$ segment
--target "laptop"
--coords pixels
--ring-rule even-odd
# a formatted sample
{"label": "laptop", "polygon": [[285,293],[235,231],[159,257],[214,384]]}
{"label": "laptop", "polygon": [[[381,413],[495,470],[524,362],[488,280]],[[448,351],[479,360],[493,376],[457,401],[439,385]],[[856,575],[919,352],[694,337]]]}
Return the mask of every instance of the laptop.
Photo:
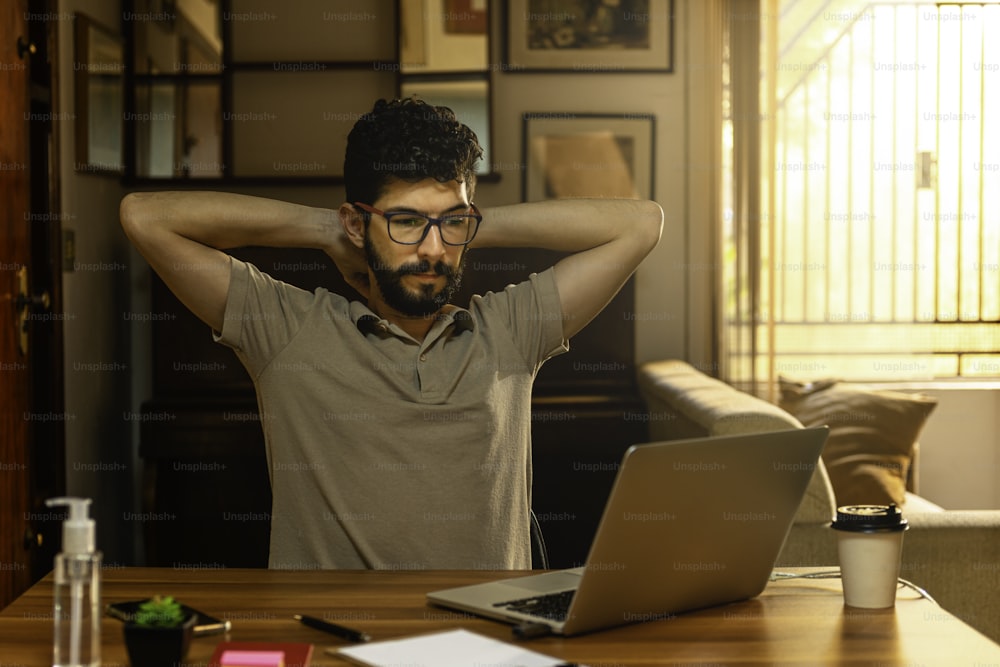
{"label": "laptop", "polygon": [[669,618],[678,613],[756,597],[765,588],[828,436],[828,428],[824,427],[637,444],[626,450],[584,566],[432,592],[426,596],[429,603],[547,632],[569,636],[637,622]]}

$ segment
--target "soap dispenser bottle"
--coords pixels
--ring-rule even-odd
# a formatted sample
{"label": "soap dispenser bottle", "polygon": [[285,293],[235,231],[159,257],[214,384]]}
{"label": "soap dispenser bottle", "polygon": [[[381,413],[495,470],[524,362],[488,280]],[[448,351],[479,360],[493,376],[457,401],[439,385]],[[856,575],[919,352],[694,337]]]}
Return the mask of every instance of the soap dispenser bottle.
{"label": "soap dispenser bottle", "polygon": [[53,667],[100,667],[101,634],[100,583],[102,553],[95,550],[95,523],[89,516],[90,498],[51,498],[45,502],[49,506],[65,505],[69,507],[69,516],[63,524],[62,539],[62,550],[54,559],[54,624]]}

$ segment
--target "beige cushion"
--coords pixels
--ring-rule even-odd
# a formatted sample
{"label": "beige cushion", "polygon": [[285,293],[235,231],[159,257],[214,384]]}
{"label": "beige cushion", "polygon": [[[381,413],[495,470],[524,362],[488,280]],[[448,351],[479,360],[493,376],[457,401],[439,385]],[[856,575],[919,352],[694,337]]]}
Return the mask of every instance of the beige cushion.
{"label": "beige cushion", "polygon": [[[712,436],[785,430],[802,427],[799,422],[779,407],[746,393],[701,372],[685,362],[676,360],[645,363],[639,371],[639,388],[648,405],[655,405],[664,410],[673,409],[682,417],[703,427],[707,434]],[[674,417],[653,414],[650,423],[673,421]]]}
{"label": "beige cushion", "polygon": [[[778,431],[803,426],[792,415],[775,405],[734,388],[699,371],[687,363],[678,359],[644,363],[639,369],[638,378],[639,389],[650,411],[650,437],[654,440],[676,439],[701,435],[716,435]],[[828,522],[832,519],[835,508],[830,482],[821,462],[810,482],[795,518],[796,522]]]}
{"label": "beige cushion", "polygon": [[822,456],[831,481],[837,504],[896,504],[902,507],[906,500],[906,480],[911,462],[911,452],[924,423],[936,405],[937,400],[929,396],[868,388],[863,386],[826,380],[806,384],[780,378],[781,406],[794,415],[806,426],[830,425],[830,435]]}

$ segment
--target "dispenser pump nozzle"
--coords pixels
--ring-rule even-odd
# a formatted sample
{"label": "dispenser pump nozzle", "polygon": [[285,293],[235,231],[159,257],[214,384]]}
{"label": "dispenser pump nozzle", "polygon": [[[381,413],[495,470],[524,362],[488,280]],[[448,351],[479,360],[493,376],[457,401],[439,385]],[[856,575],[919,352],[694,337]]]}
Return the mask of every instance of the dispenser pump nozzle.
{"label": "dispenser pump nozzle", "polygon": [[95,521],[89,517],[89,507],[92,500],[88,498],[62,497],[45,500],[48,507],[63,505],[70,507],[69,516],[63,524],[62,539],[62,549],[64,553],[81,554],[87,554],[95,552]]}

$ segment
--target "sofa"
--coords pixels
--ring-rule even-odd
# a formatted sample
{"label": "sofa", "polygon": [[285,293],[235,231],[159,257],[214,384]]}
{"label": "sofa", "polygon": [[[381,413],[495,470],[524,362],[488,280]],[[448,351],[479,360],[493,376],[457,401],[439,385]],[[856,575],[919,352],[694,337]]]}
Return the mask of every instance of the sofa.
{"label": "sofa", "polygon": [[[900,505],[910,527],[905,535],[900,576],[927,591],[940,605],[992,640],[1000,642],[1000,510],[957,511],[944,509],[917,495],[919,474],[916,444],[905,476],[906,489]],[[645,363],[638,368],[638,387],[647,409],[650,441],[800,428],[804,424],[786,409],[732,387],[677,359]],[[836,536],[829,526],[836,510],[835,492],[824,459],[819,461],[776,566],[833,566],[837,564]],[[836,424],[831,424],[831,438]]]}

